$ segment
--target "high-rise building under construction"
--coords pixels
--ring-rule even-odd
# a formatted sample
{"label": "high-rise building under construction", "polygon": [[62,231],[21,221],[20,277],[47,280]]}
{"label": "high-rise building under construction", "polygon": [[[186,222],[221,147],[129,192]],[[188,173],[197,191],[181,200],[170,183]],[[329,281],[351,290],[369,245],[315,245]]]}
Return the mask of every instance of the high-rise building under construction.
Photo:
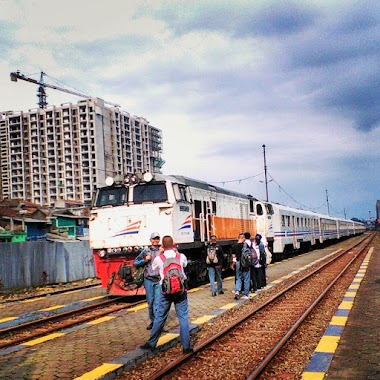
{"label": "high-rise building under construction", "polygon": [[89,206],[95,187],[105,186],[105,178],[109,176],[132,174],[136,172],[159,172],[164,162],[162,158],[162,131],[150,125],[146,118],[133,116],[117,107],[108,107],[101,98],[89,98],[78,102],[77,104],[65,103],[59,106],[49,106],[43,109],[32,109],[27,112],[15,111],[0,112],[0,199],[23,199],[45,206],[53,206],[57,200],[78,200]]}

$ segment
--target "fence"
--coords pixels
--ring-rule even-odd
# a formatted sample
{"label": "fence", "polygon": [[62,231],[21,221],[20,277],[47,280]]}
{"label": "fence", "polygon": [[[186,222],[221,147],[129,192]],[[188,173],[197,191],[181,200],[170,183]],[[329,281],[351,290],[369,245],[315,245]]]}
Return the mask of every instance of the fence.
{"label": "fence", "polygon": [[0,290],[7,290],[51,284],[70,282],[88,278],[95,277],[95,271],[93,257],[87,241],[63,242],[34,241],[30,242],[9,243],[7,242],[0,243]]}

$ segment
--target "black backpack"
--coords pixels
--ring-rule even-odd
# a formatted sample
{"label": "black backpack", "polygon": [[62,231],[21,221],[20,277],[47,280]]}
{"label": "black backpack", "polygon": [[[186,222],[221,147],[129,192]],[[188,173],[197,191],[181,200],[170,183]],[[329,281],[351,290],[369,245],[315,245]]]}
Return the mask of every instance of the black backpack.
{"label": "black backpack", "polygon": [[258,261],[257,253],[253,247],[254,246],[249,247],[246,242],[243,245],[241,257],[240,262],[242,267],[245,268],[256,265]]}

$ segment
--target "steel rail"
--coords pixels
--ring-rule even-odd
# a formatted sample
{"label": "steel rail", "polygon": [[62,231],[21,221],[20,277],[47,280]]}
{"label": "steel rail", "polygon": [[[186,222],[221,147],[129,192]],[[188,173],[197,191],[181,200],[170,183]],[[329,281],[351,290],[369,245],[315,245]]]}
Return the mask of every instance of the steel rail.
{"label": "steel rail", "polygon": [[[336,277],[325,289],[312,303],[291,327],[286,333],[283,337],[258,365],[246,378],[246,380],[254,380],[264,371],[267,366],[276,355],[309,315],[335,284],[345,273],[352,264],[361,254],[368,246],[372,241],[376,235],[373,235],[366,244],[366,245],[359,250],[355,255],[338,274]],[[338,259],[341,255],[337,257]]]}
{"label": "steel rail", "polygon": [[[88,305],[82,308],[61,313],[60,314],[47,317],[15,326],[6,329],[0,330],[0,339],[5,340],[10,335],[16,332],[20,333],[20,331],[30,328],[38,328],[46,324],[57,322],[62,319],[68,318],[88,312],[94,311],[99,307],[103,308],[119,302],[128,297],[123,297],[116,299],[108,300],[92,305]],[[121,305],[110,310],[106,310],[100,311],[94,315],[83,317],[78,320],[67,322],[62,325],[51,327],[44,331],[32,333],[26,337],[14,338],[12,337],[10,342],[0,343],[0,349],[6,348],[18,344],[22,343],[22,342],[49,334],[55,331],[70,327],[95,319],[119,310],[131,308],[142,303],[146,302],[145,300],[137,302]]]}
{"label": "steel rail", "polygon": [[37,295],[33,295],[14,298],[6,298],[0,301],[0,305],[3,307],[5,305],[9,303],[21,302],[22,301],[45,297],[55,295],[61,294],[73,291],[82,290],[95,287],[100,287],[100,283],[96,283],[98,284],[90,284],[82,286],[75,287],[58,290],[42,293]]}

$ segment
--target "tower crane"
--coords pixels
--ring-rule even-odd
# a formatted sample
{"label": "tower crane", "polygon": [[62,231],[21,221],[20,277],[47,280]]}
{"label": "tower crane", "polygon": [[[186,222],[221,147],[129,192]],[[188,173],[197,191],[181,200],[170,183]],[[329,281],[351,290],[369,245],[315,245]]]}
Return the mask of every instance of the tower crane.
{"label": "tower crane", "polygon": [[[17,82],[18,79],[33,83],[39,85],[38,89],[37,96],[39,100],[38,102],[39,108],[45,109],[47,105],[46,94],[45,88],[50,88],[71,94],[82,97],[88,99],[93,97],[82,93],[70,90],[50,84],[44,82],[44,78],[45,73],[41,71],[40,75],[40,79],[39,81],[35,79],[26,76],[18,71],[15,72],[11,72],[10,75],[11,81]],[[106,101],[103,101],[107,104],[111,105],[115,107],[120,107],[120,105]]]}

